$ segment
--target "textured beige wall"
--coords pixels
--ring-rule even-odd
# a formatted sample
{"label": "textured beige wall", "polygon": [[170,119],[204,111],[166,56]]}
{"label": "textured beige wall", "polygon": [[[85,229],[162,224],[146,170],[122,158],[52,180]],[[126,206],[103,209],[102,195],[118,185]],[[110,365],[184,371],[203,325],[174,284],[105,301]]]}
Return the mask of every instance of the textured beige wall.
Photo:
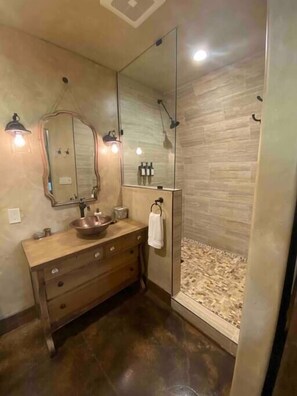
{"label": "textured beige wall", "polygon": [[268,5],[267,72],[266,91],[264,96],[263,119],[254,211],[248,261],[248,269],[241,327],[235,371],[231,394],[233,396],[260,396],[265,377],[275,331],[283,285],[296,199],[297,177],[297,114],[296,110],[297,96],[296,82],[297,78],[297,26],[296,22],[297,8],[296,0],[281,2],[277,0],[269,0]]}
{"label": "textured beige wall", "polygon": [[[83,58],[44,42],[8,28],[0,27],[0,168],[1,176],[0,203],[0,318],[12,315],[32,305],[33,300],[28,268],[20,244],[21,240],[28,238],[35,232],[49,226],[55,231],[66,229],[70,221],[79,216],[78,206],[52,208],[50,202],[43,194],[42,175],[43,171],[38,136],[38,123],[41,116],[50,111],[61,92],[62,75],[69,78],[76,104],[66,96],[61,106],[76,111],[78,106],[83,114],[100,134],[117,127],[116,82],[115,73]],[[101,154],[102,142],[99,138],[99,170],[101,178],[101,189],[98,206],[104,211],[109,212],[113,206],[120,203],[120,177],[119,156],[110,154]],[[3,131],[6,124],[11,118],[13,112],[18,112],[23,122],[32,132],[30,139],[31,153],[13,153],[11,147],[11,137]],[[8,225],[7,208],[20,207],[22,216],[22,224]]]}
{"label": "textured beige wall", "polygon": [[[164,202],[162,205],[164,221],[164,247],[161,249],[155,249],[151,247],[148,247],[147,254],[147,274],[149,279],[170,294],[172,293],[172,263],[174,258],[178,257],[178,251],[173,251],[173,246],[172,242],[173,236],[173,220],[172,213],[174,193],[179,193],[174,191],[167,191],[148,188],[126,187],[122,186],[123,205],[129,207],[129,217],[144,224],[148,224],[150,209],[153,202],[160,197],[164,198]],[[178,247],[181,243],[176,239]],[[176,211],[180,214],[180,211]]]}
{"label": "textured beige wall", "polygon": [[261,53],[215,71],[179,87],[178,92],[178,118],[181,124],[177,131],[177,187],[183,188],[184,213],[184,236],[196,240],[206,243],[212,246],[247,255],[251,221],[260,131],[260,124],[252,120],[251,116],[253,112],[260,117],[262,104],[256,99],[257,95],[263,95],[264,69],[264,53]]}
{"label": "textured beige wall", "polygon": [[[163,97],[161,93],[140,83],[120,74],[119,79],[119,91],[121,118],[121,126],[124,130],[123,143],[124,152],[123,157],[123,182],[127,185],[143,185],[156,186],[161,185],[167,188],[174,188],[174,168],[175,132],[169,128],[170,122],[167,115],[157,102],[157,100]],[[142,162],[153,162],[155,174],[152,178],[139,178],[138,166]],[[136,147],[141,147],[143,152],[140,156],[136,154]],[[170,107],[169,111],[174,114]]]}

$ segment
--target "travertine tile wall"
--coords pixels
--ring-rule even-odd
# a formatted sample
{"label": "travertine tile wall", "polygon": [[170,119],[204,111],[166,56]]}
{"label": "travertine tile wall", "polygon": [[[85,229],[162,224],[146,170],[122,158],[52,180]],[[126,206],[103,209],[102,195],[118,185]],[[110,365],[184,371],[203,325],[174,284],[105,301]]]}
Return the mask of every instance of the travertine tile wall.
{"label": "travertine tile wall", "polygon": [[[49,160],[51,171],[51,180],[53,193],[57,202],[67,202],[77,194],[77,179],[75,169],[75,152],[73,138],[73,125],[72,118],[68,115],[59,115],[59,117],[55,117],[51,119],[46,123],[48,147]],[[71,184],[60,184],[60,178],[66,176],[71,178]],[[61,155],[57,155],[57,150],[61,150]],[[69,155],[66,155],[65,152],[68,148]]]}
{"label": "travertine tile wall", "polygon": [[256,97],[263,94],[264,68],[264,52],[213,72],[178,88],[178,118],[181,124],[177,131],[177,188],[183,188],[184,218],[184,236],[203,242],[215,247],[247,255],[251,222],[259,142],[260,124],[252,120],[251,116],[254,112],[258,118],[261,114],[261,104]]}
{"label": "travertine tile wall", "polygon": [[94,170],[94,158],[95,154],[94,147],[94,141],[93,134],[90,128],[79,120],[74,118],[73,121],[74,132],[75,148],[76,170],[77,181],[78,187],[78,196],[87,198],[91,196],[93,191],[93,187],[97,185],[97,179]]}
{"label": "travertine tile wall", "polygon": [[[158,99],[162,99],[162,94],[157,91],[131,79],[121,74],[119,77],[119,91],[121,122],[121,126],[124,131],[123,142],[123,182],[127,185],[141,185],[156,186],[161,185],[168,188],[174,187],[174,152],[175,138],[174,130],[169,129],[169,120],[167,115],[157,102]],[[138,167],[141,162],[152,162],[153,163],[155,174],[152,178],[139,178]],[[136,147],[141,147],[143,154],[137,156],[136,151]]]}

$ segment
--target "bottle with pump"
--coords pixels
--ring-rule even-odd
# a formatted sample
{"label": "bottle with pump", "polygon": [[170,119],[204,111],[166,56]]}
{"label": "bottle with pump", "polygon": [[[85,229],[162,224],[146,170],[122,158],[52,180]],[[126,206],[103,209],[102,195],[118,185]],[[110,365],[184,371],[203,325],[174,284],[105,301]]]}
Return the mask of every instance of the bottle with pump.
{"label": "bottle with pump", "polygon": [[151,170],[149,165],[147,161],[146,166],[146,176],[151,176]]}
{"label": "bottle with pump", "polygon": [[154,176],[154,169],[152,161],[150,164],[150,175],[153,176]]}
{"label": "bottle with pump", "polygon": [[140,166],[141,172],[141,176],[145,176],[146,174],[146,169],[144,165],[144,162],[141,162],[141,168]]}

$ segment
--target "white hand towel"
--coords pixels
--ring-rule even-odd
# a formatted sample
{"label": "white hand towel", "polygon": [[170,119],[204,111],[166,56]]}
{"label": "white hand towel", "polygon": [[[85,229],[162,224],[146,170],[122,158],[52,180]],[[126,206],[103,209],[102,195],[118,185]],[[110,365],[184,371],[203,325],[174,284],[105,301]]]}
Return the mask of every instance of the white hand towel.
{"label": "white hand towel", "polygon": [[148,240],[148,244],[153,247],[157,249],[161,249],[162,248],[164,244],[163,225],[163,219],[161,215],[160,214],[156,214],[151,212],[149,218],[149,223]]}

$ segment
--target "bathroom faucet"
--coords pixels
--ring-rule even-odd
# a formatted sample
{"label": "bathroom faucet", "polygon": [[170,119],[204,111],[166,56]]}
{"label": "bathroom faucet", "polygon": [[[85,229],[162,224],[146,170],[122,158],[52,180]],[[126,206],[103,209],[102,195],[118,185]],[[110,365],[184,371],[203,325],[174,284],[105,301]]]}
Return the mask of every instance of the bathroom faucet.
{"label": "bathroom faucet", "polygon": [[81,198],[79,202],[80,216],[82,218],[86,217],[85,216],[85,209],[87,206],[83,198]]}

